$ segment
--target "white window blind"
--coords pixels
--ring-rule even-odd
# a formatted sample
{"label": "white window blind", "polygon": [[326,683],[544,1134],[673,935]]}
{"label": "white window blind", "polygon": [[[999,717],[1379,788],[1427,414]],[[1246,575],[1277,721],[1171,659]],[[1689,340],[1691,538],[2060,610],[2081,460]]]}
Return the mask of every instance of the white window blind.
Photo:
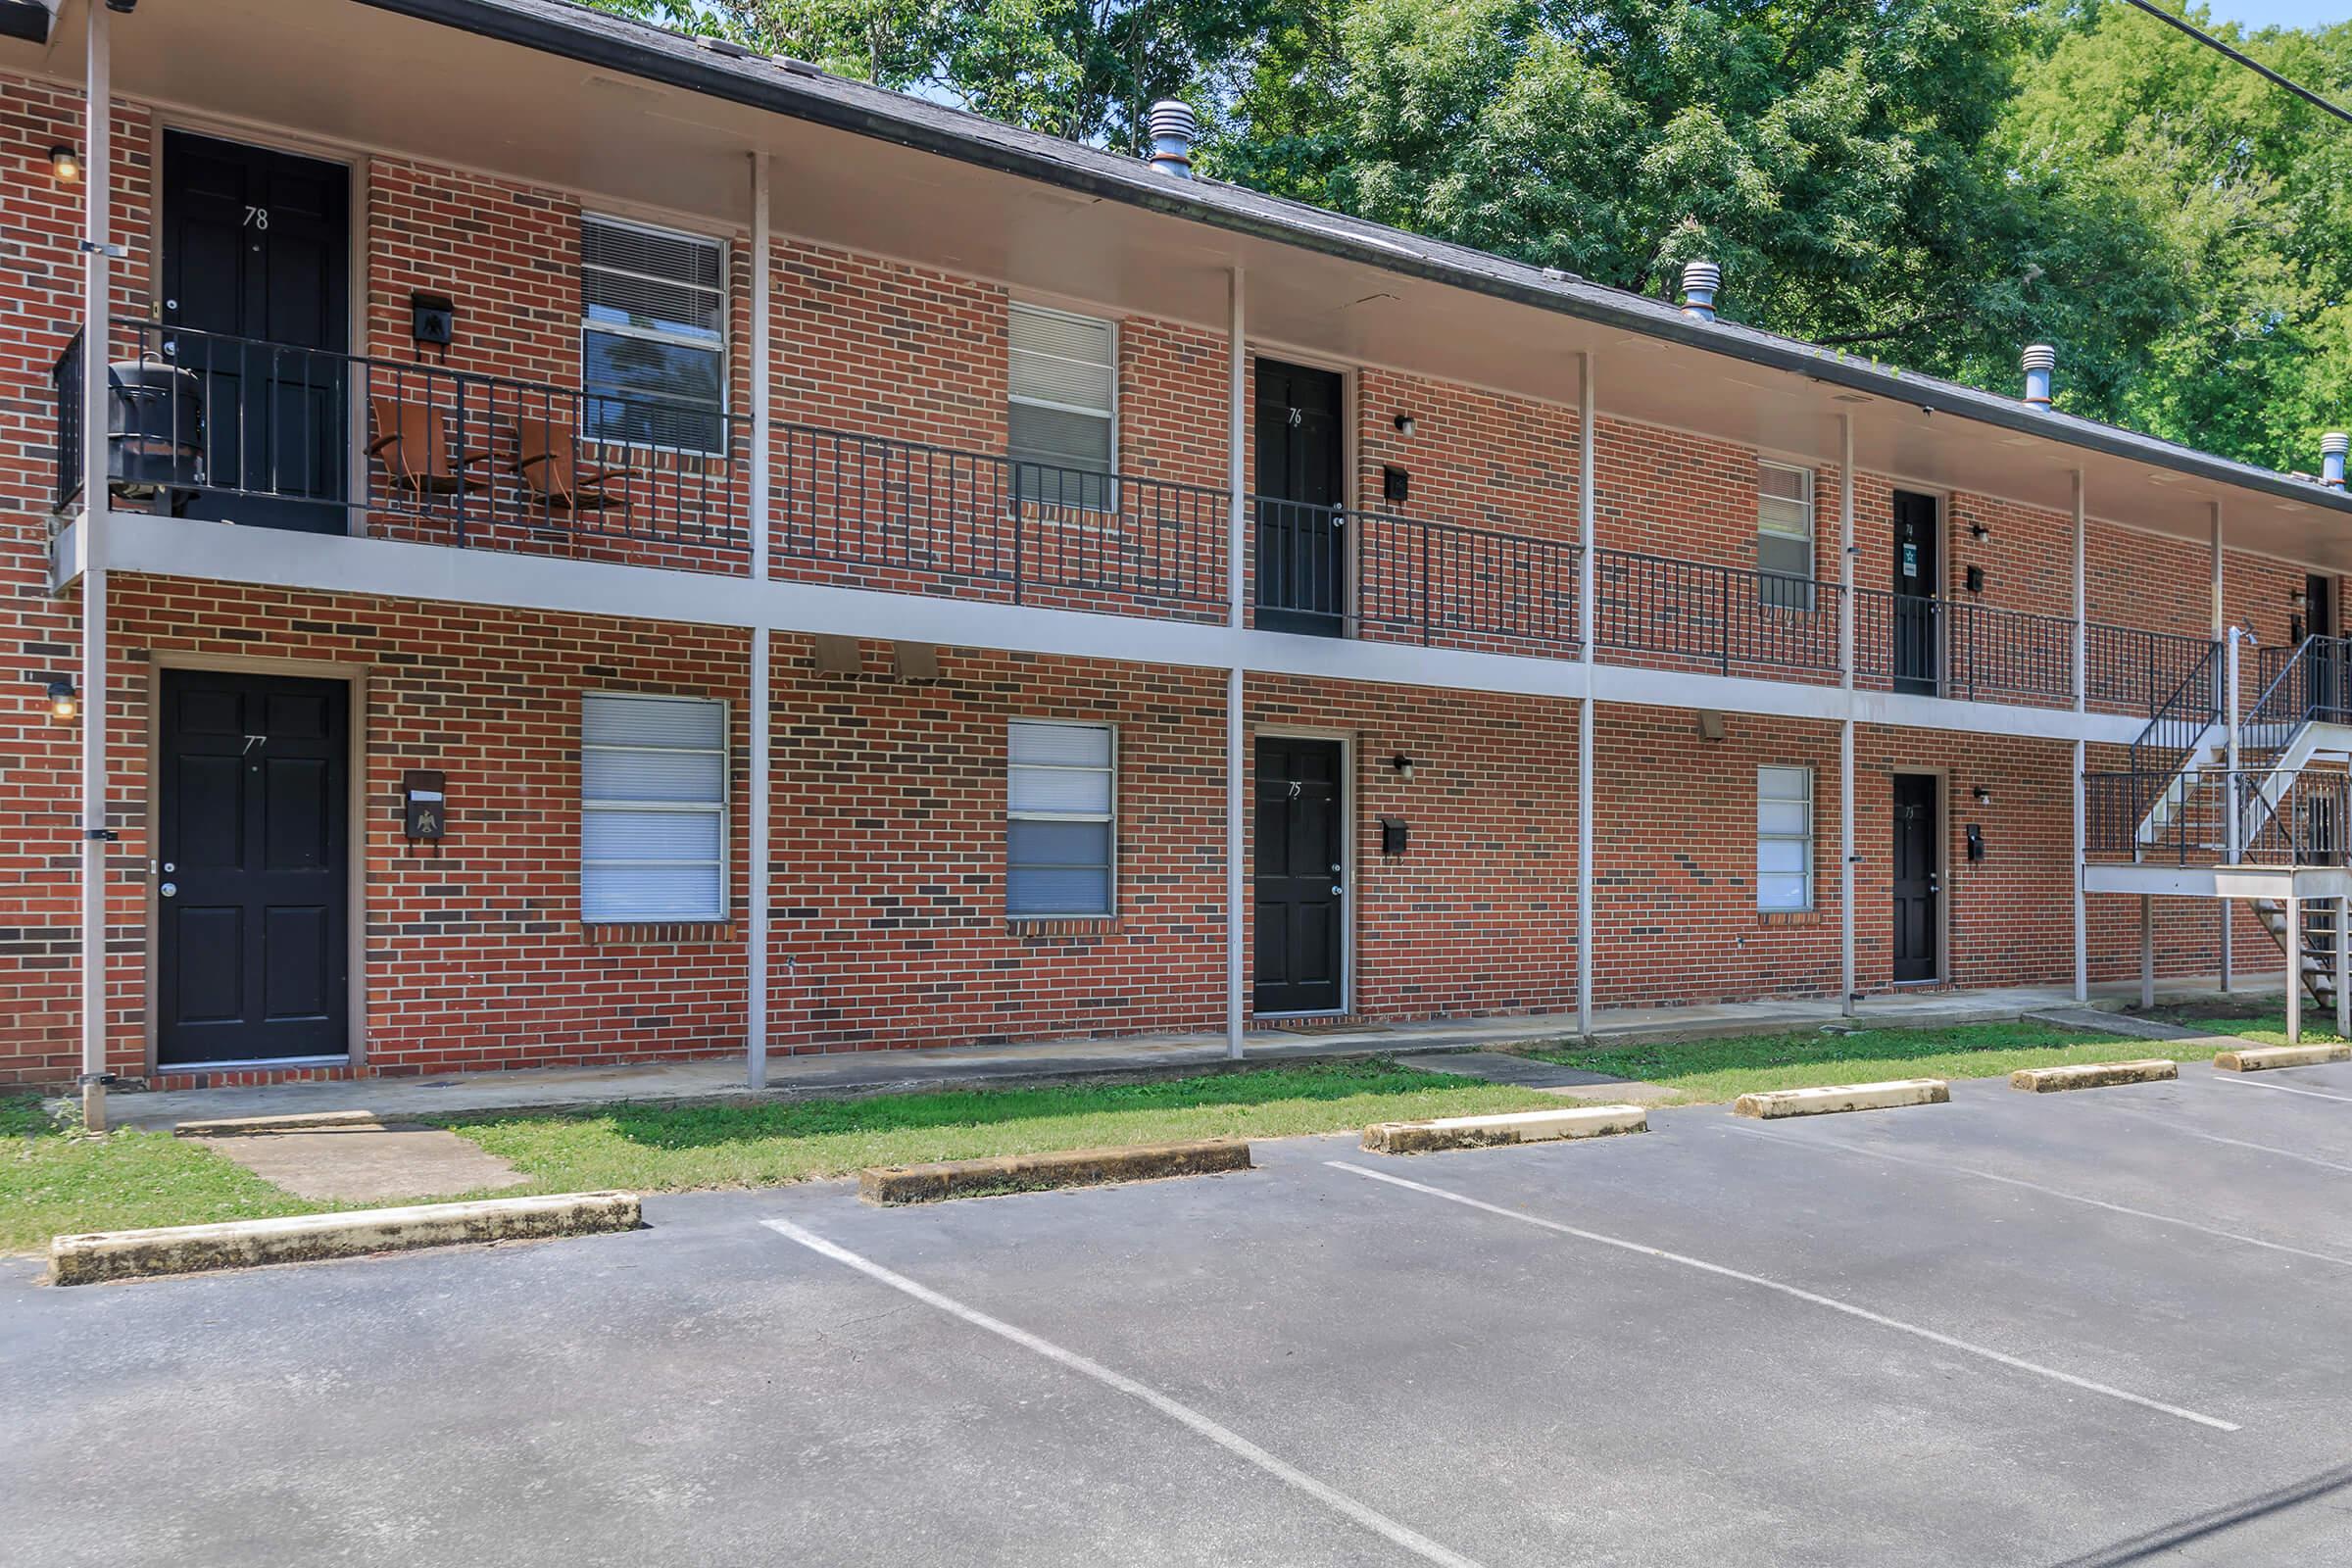
{"label": "white window blind", "polygon": [[590,692],[582,699],[582,918],[590,924],[718,920],[728,918],[726,881],[727,705],[716,701]]}
{"label": "white window blind", "polygon": [[1757,564],[1760,575],[1758,599],[1760,604],[1806,611],[1813,609],[1814,542],[1813,472],[1808,469],[1767,463],[1759,466]]}
{"label": "white window blind", "polygon": [[583,385],[588,395],[581,416],[584,435],[711,454],[723,448],[726,292],[724,245],[718,240],[585,214],[580,220]]}
{"label": "white window blind", "polygon": [[1803,911],[1813,907],[1813,853],[1812,771],[1804,767],[1763,766],[1757,769],[1757,829],[1756,873],[1757,908],[1766,911]]}
{"label": "white window blind", "polygon": [[1008,448],[1024,497],[1054,504],[1105,508],[1114,450],[1115,393],[1115,331],[1110,321],[1015,303],[1008,308]]}
{"label": "white window blind", "polygon": [[1108,725],[1014,720],[1008,730],[1007,914],[1017,917],[1108,915],[1114,910],[1115,801],[1115,731]]}

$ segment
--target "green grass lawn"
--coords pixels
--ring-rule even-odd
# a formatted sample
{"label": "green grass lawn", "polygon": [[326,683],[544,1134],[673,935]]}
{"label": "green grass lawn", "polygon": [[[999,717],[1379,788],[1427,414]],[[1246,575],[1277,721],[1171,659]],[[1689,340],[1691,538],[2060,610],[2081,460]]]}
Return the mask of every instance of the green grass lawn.
{"label": "green grass lawn", "polygon": [[[773,1184],[847,1174],[873,1165],[1213,1137],[1271,1137],[1348,1130],[1376,1121],[1561,1106],[1561,1098],[1367,1059],[1209,1074],[1173,1080],[1054,1088],[965,1091],[710,1106],[618,1105],[595,1111],[446,1119],[444,1123],[532,1178],[507,1194],[616,1188],[641,1192]],[[118,1132],[98,1140],[69,1137],[29,1099],[0,1099],[0,1252],[44,1248],[53,1235],[319,1211],[341,1205],[298,1200],[201,1145],[155,1133]]]}
{"label": "green grass lawn", "polygon": [[[2212,1017],[2211,1005],[2174,1016],[2166,1009],[2159,1007],[2153,1015],[2215,1034],[2239,1037],[2261,1045],[2286,1045],[2284,1008],[2282,1004],[2265,1011],[2250,1005],[2243,1015]],[[2332,1011],[2307,1000],[2303,1009],[2303,1040],[2305,1044],[2333,1043],[2342,1039],[2331,1030]]]}
{"label": "green grass lawn", "polygon": [[96,1230],[199,1223],[310,1212],[325,1206],[295,1198],[202,1146],[160,1133],[118,1132],[103,1139],[74,1139],[51,1122],[33,1098],[0,1098],[0,1252],[45,1248],[52,1236]]}
{"label": "green grass lawn", "polygon": [[612,1187],[639,1191],[767,1185],[851,1173],[868,1166],[1214,1137],[1276,1137],[1357,1129],[1370,1122],[1561,1106],[1557,1097],[1369,1060],[1267,1068],[1160,1081],[1054,1088],[943,1092],[859,1099],[688,1107],[632,1104],[577,1114],[451,1120],[445,1124],[527,1173],[541,1190],[564,1191]]}
{"label": "green grass lawn", "polygon": [[[1750,1091],[1823,1086],[1925,1076],[1947,1078],[1996,1077],[2020,1068],[2158,1056],[2207,1060],[2217,1048],[2120,1037],[2022,1022],[1929,1030],[1872,1029],[1843,1034],[1809,1031],[1642,1045],[1604,1050],[1571,1049],[1534,1053],[1543,1060],[1659,1084],[1679,1091],[1685,1102],[1723,1102]],[[1605,1099],[1605,1089],[1596,1087],[1588,1093]]]}

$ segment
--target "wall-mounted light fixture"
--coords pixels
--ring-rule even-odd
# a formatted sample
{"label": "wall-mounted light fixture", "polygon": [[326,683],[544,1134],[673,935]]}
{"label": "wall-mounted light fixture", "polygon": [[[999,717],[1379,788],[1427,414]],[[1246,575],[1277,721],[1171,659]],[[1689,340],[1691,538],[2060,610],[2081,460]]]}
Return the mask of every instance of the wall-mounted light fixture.
{"label": "wall-mounted light fixture", "polygon": [[1972,539],[1983,542],[1990,537],[1990,532],[1987,526],[1981,522],[1972,522],[1968,525]]}
{"label": "wall-mounted light fixture", "polygon": [[54,177],[62,183],[74,183],[79,181],[82,172],[81,158],[77,150],[70,145],[60,144],[50,148],[48,154]]}
{"label": "wall-mounted light fixture", "polygon": [[1972,787],[1972,798],[1979,804],[1991,804],[1991,792],[1987,786],[1980,784]]}
{"label": "wall-mounted light fixture", "polygon": [[1405,754],[1399,752],[1391,759],[1391,766],[1399,777],[1406,780],[1413,778],[1416,765],[1415,760]]}
{"label": "wall-mounted light fixture", "polygon": [[2287,599],[2290,605],[2301,606],[2305,604],[2307,599],[2306,589],[2300,587],[2293,587],[2288,590]]}
{"label": "wall-mounted light fixture", "polygon": [[1402,436],[1409,438],[1415,434],[1418,424],[1411,414],[1398,413],[1394,417],[1394,424],[1396,431]]}
{"label": "wall-mounted light fixture", "polygon": [[80,700],[71,678],[55,678],[46,682],[46,696],[50,719],[56,724],[70,724],[78,717],[80,710]]}

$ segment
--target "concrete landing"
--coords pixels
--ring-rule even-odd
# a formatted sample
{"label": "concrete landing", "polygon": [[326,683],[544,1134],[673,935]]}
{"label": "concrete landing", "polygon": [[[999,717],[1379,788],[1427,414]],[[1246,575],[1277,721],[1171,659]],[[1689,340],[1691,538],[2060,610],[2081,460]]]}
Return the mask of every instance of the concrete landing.
{"label": "concrete landing", "polygon": [[1398,1062],[1412,1067],[1591,1101],[1603,1101],[1647,1106],[1669,1102],[1677,1098],[1677,1092],[1665,1086],[1549,1063],[1529,1057],[1487,1052],[1401,1055]]}
{"label": "concrete landing", "polygon": [[520,1185],[528,1178],[474,1144],[447,1130],[396,1125],[191,1139],[297,1197],[319,1200],[350,1201],[449,1197]]}

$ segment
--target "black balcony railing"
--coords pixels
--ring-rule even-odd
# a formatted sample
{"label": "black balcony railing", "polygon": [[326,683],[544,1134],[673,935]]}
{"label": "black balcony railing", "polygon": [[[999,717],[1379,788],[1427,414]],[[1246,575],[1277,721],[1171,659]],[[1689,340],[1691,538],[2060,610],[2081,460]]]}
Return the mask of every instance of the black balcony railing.
{"label": "black balcony railing", "polygon": [[[459,545],[566,536],[736,553],[748,546],[743,422],[706,407],[635,394],[624,396],[452,368],[444,365],[365,357],[135,321],[120,324],[122,356],[185,372],[152,378],[162,404],[153,416],[165,430],[181,428],[184,399],[197,404],[198,461],[163,497],[176,513],[318,532],[350,532],[350,514],[365,514],[368,529]],[[61,493],[79,426],[78,340],[58,366]]]}
{"label": "black balcony railing", "polygon": [[1495,647],[1504,651],[1556,652],[1578,647],[1580,550],[1574,543],[1377,513],[1349,513],[1360,585],[1355,613],[1362,626],[1435,645]]}
{"label": "black balcony railing", "polygon": [[1886,681],[1895,691],[1971,700],[2010,701],[2042,706],[2072,703],[2074,692],[2073,619],[1998,609],[1964,600],[1944,600],[1857,588],[1855,593],[1857,675]]}
{"label": "black balcony railing", "polygon": [[959,582],[993,586],[1016,603],[1040,599],[1069,600],[1068,608],[1221,607],[1225,601],[1225,492],[1195,485],[1087,470],[795,424],[774,426],[771,539],[774,556],[848,569],[861,584],[926,592],[952,591]]}
{"label": "black balcony railing", "polygon": [[2307,721],[2352,724],[2352,639],[2315,636],[2293,645],[2256,650],[2256,694],[2242,716],[2247,725],[2291,726]]}
{"label": "black balcony railing", "polygon": [[1612,550],[1595,551],[1595,641],[1598,648],[1686,659],[1714,666],[1718,672],[1794,670],[1835,673],[1839,667],[1838,586],[1833,583]]}
{"label": "black balcony railing", "polygon": [[76,331],[52,368],[52,377],[57,424],[55,505],[61,512],[80,490],[83,477],[84,388],[83,356],[84,333]]}
{"label": "black balcony railing", "polygon": [[2227,863],[2231,854],[2230,812],[2236,812],[2236,863],[2255,865],[2342,865],[2348,862],[2345,829],[2352,801],[2352,776],[2340,771],[2204,768],[2166,774],[2136,771],[2084,774],[2085,851],[2091,858],[2184,865]]}
{"label": "black balcony railing", "polygon": [[2092,622],[2084,626],[2087,681],[2085,695],[2088,705],[2154,716],[2183,686],[2193,672],[2204,671],[2210,687],[2216,645],[2211,638],[2177,635]]}

